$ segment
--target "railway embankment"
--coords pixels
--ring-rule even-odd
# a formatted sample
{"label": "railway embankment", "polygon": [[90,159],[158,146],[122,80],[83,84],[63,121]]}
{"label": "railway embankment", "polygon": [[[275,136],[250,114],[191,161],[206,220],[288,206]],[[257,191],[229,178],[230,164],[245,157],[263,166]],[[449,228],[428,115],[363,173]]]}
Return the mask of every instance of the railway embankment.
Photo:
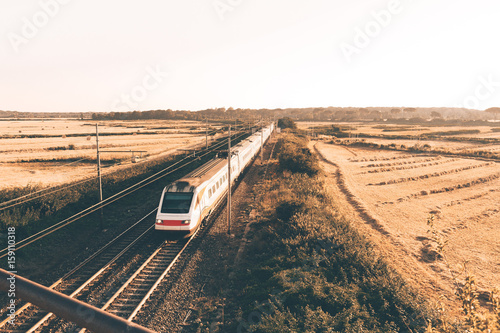
{"label": "railway embankment", "polygon": [[[204,287],[204,292],[193,299],[189,318],[183,332],[209,331],[214,332],[302,332],[306,331],[333,332],[367,331],[372,332],[419,332],[425,330],[428,320],[433,319],[433,315],[422,298],[373,250],[372,244],[355,230],[337,210],[335,199],[330,196],[321,177],[317,159],[307,148],[307,140],[299,135],[286,133],[279,136],[275,151],[276,156],[269,163],[266,176],[259,179],[250,190],[247,215],[242,218],[252,222],[243,235],[243,227],[238,237],[245,240],[244,250],[238,253],[238,260],[226,265],[218,272],[217,281],[224,281],[216,288]],[[235,257],[237,248],[231,252]]]}

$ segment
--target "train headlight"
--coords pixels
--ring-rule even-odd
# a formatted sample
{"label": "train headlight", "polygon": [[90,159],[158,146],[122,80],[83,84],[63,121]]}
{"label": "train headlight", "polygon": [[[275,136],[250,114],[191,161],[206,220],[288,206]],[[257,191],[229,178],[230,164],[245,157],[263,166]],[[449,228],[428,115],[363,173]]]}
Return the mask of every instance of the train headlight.
{"label": "train headlight", "polygon": [[162,220],[161,219],[157,219],[156,222],[158,224],[162,224]]}
{"label": "train headlight", "polygon": [[186,225],[190,223],[190,220],[185,220],[181,222],[181,223]]}

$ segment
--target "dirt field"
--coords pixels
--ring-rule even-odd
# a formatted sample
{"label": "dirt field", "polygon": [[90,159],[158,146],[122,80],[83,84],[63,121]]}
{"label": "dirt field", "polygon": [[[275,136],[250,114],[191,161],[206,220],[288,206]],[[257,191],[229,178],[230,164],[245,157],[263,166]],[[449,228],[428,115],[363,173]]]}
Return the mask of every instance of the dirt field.
{"label": "dirt field", "polygon": [[[454,277],[461,276],[463,263],[467,261],[467,268],[477,279],[479,289],[486,298],[486,292],[500,286],[500,226],[499,222],[500,182],[500,169],[497,162],[465,158],[447,157],[434,154],[416,155],[404,152],[348,147],[321,142],[312,142],[316,151],[324,158],[322,164],[332,188],[352,209],[347,209],[348,214],[397,268],[425,294],[434,299],[442,295],[450,302],[454,302]],[[427,219],[431,214],[435,215],[434,225],[442,240],[447,242],[445,249],[445,259],[439,256],[436,242],[428,231]]]}
{"label": "dirt field", "polygon": [[[29,184],[52,185],[85,178],[96,174],[96,152],[95,123],[88,120],[63,120],[0,120],[0,185],[0,189],[12,187],[25,186]],[[99,121],[99,143],[103,165],[103,172],[109,172],[131,164],[134,155],[138,162],[146,158],[152,158],[177,152],[181,149],[204,145],[205,141],[204,124],[191,121]],[[125,151],[144,151],[135,153],[127,152],[119,153],[105,152],[114,150]]]}
{"label": "dirt field", "polygon": [[[423,134],[454,132],[453,136],[461,137],[480,138],[500,138],[500,131],[496,130],[495,127],[487,126],[433,126],[411,125],[406,125],[388,124],[386,125],[350,122],[349,123],[337,122],[334,126],[341,126],[350,129],[352,135],[362,133],[373,135],[412,135],[417,136]],[[331,122],[298,122],[297,124],[299,128],[306,129],[312,129],[316,127],[327,126],[334,125]],[[461,131],[478,131],[478,133],[457,133]]]}
{"label": "dirt field", "polygon": [[[306,130],[310,133],[317,133],[322,128],[333,126],[341,127],[343,131],[349,133],[349,137],[354,140],[367,136],[373,136],[364,140],[371,143],[382,145],[389,145],[394,143],[408,147],[415,147],[427,145],[429,150],[434,150],[456,154],[483,155],[493,155],[500,158],[500,128],[492,125],[493,126],[433,126],[411,125],[379,124],[357,123],[306,122],[298,122],[298,127]],[[436,138],[426,139],[427,135],[435,136]],[[404,137],[408,139],[393,139],[398,136]]]}

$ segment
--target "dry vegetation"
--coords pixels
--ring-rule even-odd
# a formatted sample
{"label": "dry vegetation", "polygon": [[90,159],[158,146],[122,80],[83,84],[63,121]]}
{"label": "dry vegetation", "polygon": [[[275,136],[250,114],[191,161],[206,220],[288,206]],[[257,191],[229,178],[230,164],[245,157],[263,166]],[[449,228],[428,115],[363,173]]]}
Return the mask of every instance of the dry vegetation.
{"label": "dry vegetation", "polygon": [[[96,156],[95,123],[91,123],[87,120],[4,120],[0,121],[1,141],[0,177],[1,189],[27,186],[28,184],[45,186],[56,185],[96,175]],[[205,143],[204,125],[193,121],[144,120],[140,121],[99,121],[99,145],[102,151],[101,158],[106,173],[125,167],[134,161],[168,155],[182,149],[196,146]],[[143,153],[105,153],[112,150],[127,151],[143,151]]]}
{"label": "dry vegetation", "polygon": [[[453,313],[470,311],[471,304],[464,303],[476,302],[486,309],[495,310],[490,292],[499,286],[500,268],[498,261],[500,250],[499,200],[500,172],[497,161],[474,157],[440,154],[432,149],[410,152],[391,149],[412,142],[415,146],[416,140],[379,139],[365,138],[363,142],[376,143],[380,146],[363,147],[350,144],[346,147],[342,141],[329,138],[315,144],[315,149],[323,159],[322,167],[326,172],[328,181],[339,189],[354,208],[351,214],[358,217],[358,227],[363,230],[378,244],[378,248],[390,259],[409,280],[431,299],[439,300]],[[468,141],[461,142],[435,141],[427,140],[426,145],[453,152],[462,152],[466,149],[498,152],[498,148],[490,144],[479,145]],[[485,318],[476,305],[474,316],[467,318],[471,326],[487,325],[479,319]],[[498,132],[482,128],[480,133],[474,133],[473,141],[482,133],[498,139]],[[461,129],[439,128],[440,131],[458,131]],[[367,126],[356,131],[368,132]],[[427,220],[433,216],[431,225]],[[384,130],[371,127],[375,131]],[[403,136],[412,132],[402,132]]]}
{"label": "dry vegetation", "polygon": [[[419,332],[433,316],[428,310],[423,301],[387,263],[383,258],[373,251],[372,245],[340,214],[337,200],[330,195],[320,171],[317,157],[307,149],[307,140],[299,134],[286,133],[279,136],[275,149],[277,159],[271,161],[267,180],[263,176],[263,180],[253,188],[251,209],[258,218],[250,228],[248,245],[243,253],[241,268],[234,271],[234,293],[220,293],[230,295],[228,299],[220,300],[228,304],[228,318],[238,318],[222,330],[209,330],[215,332],[338,332]],[[197,332],[209,332],[200,325]],[[231,314],[231,308],[237,308],[235,316]],[[216,309],[212,307],[214,318]]]}
{"label": "dry vegetation", "polygon": [[375,147],[379,147],[412,152],[423,150],[444,154],[451,154],[467,156],[493,158],[500,159],[500,129],[498,123],[491,123],[491,126],[451,126],[447,127],[414,125],[389,125],[354,123],[328,123],[324,122],[312,123],[302,122],[299,126],[313,134],[322,137],[333,137],[343,138],[343,143]]}

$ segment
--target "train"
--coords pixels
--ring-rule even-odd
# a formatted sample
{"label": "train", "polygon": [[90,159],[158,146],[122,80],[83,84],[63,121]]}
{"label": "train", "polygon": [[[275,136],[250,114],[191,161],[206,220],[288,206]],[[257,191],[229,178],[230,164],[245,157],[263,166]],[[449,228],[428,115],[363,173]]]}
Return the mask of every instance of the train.
{"label": "train", "polygon": [[180,233],[190,236],[199,228],[203,221],[209,217],[226,194],[228,187],[228,177],[230,177],[231,187],[260,151],[262,141],[262,147],[275,129],[272,122],[231,148],[231,172],[228,176],[228,159],[216,157],[190,173],[166,186],[162,192],[156,216],[155,227],[156,231],[168,231],[174,233]]}

